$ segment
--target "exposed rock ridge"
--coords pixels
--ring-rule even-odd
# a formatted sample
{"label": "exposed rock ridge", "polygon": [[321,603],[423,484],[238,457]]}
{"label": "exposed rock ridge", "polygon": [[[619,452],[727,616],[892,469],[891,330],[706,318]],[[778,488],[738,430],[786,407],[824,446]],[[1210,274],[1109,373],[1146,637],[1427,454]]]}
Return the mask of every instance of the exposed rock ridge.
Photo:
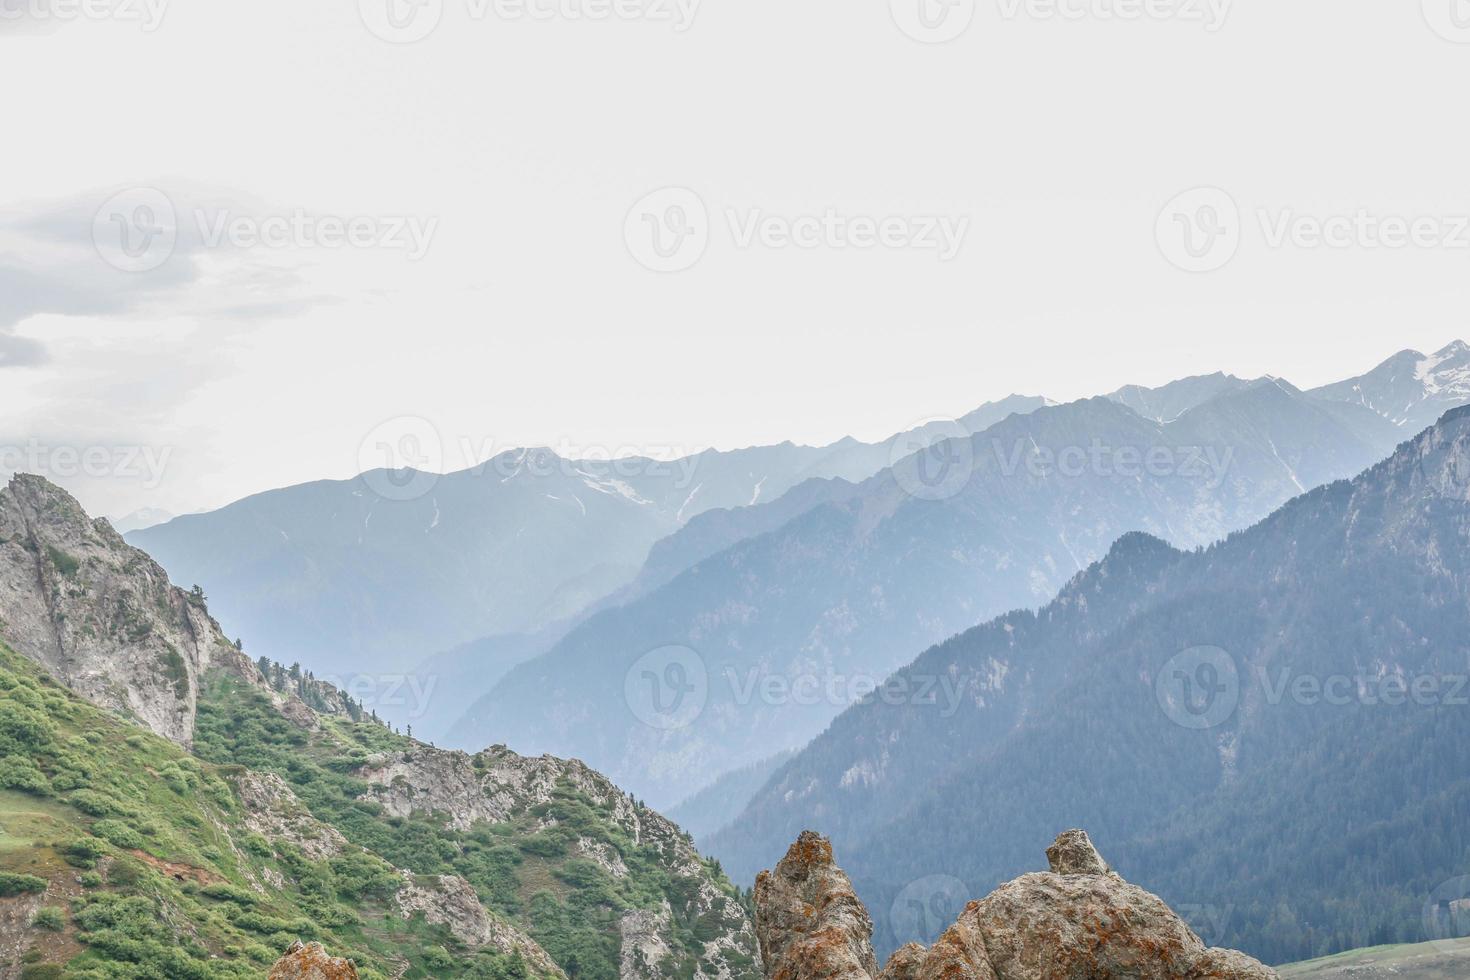
{"label": "exposed rock ridge", "polygon": [[222,634],[200,597],[172,587],[163,569],[144,553],[126,544],[105,520],[91,520],[72,496],[38,476],[16,475],[0,493],[0,634],[15,650],[40,664],[65,685],[98,705],[133,719],[157,734],[187,747],[191,742],[202,675],[212,669],[224,669],[259,684],[258,670]]}
{"label": "exposed rock ridge", "polygon": [[303,728],[318,726],[317,713],[344,713],[349,709],[340,691],[320,681],[306,681],[317,711],[310,710],[296,692],[274,690],[251,660],[228,639],[208,612],[204,595],[172,586],[164,569],[142,551],[127,544],[105,519],[91,519],[72,495],[39,476],[19,474],[0,490],[0,638],[81,696],[187,748],[192,744],[198,701],[205,676],[220,670],[266,692],[281,713]]}
{"label": "exposed rock ridge", "polygon": [[[623,979],[658,980],[664,976],[659,960],[675,945],[675,920],[698,921],[715,930],[714,938],[703,941],[695,976],[712,980],[739,974],[754,956],[756,944],[752,926],[742,907],[715,885],[690,838],[666,818],[636,802],[604,776],[579,761],[551,757],[525,758],[500,745],[473,755],[415,744],[413,751],[373,756],[357,774],[370,785],[363,799],[379,803],[389,815],[405,818],[428,815],[455,829],[465,832],[480,823],[503,823],[529,816],[553,800],[555,791],[566,783],[587,798],[636,844],[656,849],[679,894],[689,896],[688,905],[675,915],[670,907],[627,912],[621,924]],[[613,850],[599,850],[593,858],[616,875],[623,862]]]}
{"label": "exposed rock ridge", "polygon": [[775,870],[761,873],[756,886],[757,928],[769,980],[1115,980],[1275,980],[1275,972],[1239,952],[1208,948],[1161,899],[1125,881],[1110,869],[1082,830],[1073,830],[1061,834],[1048,852],[1050,871],[1021,876],[967,907],[956,922],[929,950],[913,943],[898,950],[880,973],[872,959],[872,924],[845,875],[835,866],[829,841],[811,832],[804,832]]}

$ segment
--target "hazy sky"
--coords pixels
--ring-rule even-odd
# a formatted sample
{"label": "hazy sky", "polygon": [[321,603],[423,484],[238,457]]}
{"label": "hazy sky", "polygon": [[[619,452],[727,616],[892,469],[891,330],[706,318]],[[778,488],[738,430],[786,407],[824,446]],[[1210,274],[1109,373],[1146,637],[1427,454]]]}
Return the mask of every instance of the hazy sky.
{"label": "hazy sky", "polygon": [[[1401,347],[1433,349],[1470,332],[1470,224],[1464,96],[1470,85],[1470,6],[1462,0],[1254,0],[703,0],[251,0],[0,0],[0,80],[7,95],[0,189],[0,435],[9,459],[36,457],[97,512],[206,508],[273,485],[356,473],[372,432],[399,416],[427,419],[443,442],[442,466],[519,444],[656,452],[885,434],[1016,391],[1064,399],[1211,370],[1285,376],[1303,387],[1362,372]],[[334,247],[351,218],[355,245]]]}

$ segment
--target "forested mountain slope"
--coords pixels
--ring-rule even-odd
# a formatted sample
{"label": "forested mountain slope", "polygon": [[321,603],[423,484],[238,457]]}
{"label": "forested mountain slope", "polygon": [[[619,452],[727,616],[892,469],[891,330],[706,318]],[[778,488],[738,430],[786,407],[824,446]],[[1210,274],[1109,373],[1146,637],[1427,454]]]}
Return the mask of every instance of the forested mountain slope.
{"label": "forested mountain slope", "polygon": [[738,879],[747,879],[794,826],[830,827],[862,892],[871,895],[881,941],[889,948],[912,937],[913,917],[892,916],[912,890],[948,876],[975,894],[1017,873],[1051,827],[1086,825],[1125,875],[1149,881],[1172,906],[1198,911],[1195,927],[1208,939],[1280,963],[1364,945],[1420,939],[1424,903],[1438,886],[1470,871],[1470,769],[1460,748],[1470,735],[1470,411],[1460,408],[1352,482],[1337,482],[1299,497],[1257,525],[1207,549],[1182,553],[1147,535],[1128,535],[1039,612],[1013,613],[933,647],[894,677],[894,691],[939,691],[938,699],[880,698],[851,709],[774,777],[742,816],[708,844]]}

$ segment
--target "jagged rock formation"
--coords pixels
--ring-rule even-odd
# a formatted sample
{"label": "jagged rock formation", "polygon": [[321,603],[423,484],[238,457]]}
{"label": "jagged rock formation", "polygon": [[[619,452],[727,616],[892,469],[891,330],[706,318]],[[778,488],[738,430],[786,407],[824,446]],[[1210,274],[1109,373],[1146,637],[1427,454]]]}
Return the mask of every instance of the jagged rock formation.
{"label": "jagged rock formation", "polygon": [[210,668],[222,668],[253,679],[256,668],[224,637],[205,609],[202,599],[171,586],[164,571],[145,554],[127,545],[105,520],[90,520],[73,497],[40,477],[17,474],[0,494],[0,634],[20,653],[34,660],[73,690],[101,706],[132,718],[156,733],[187,747],[192,738],[201,677]]}
{"label": "jagged rock formation", "polygon": [[1110,874],[1111,870],[1098,852],[1085,831],[1075,829],[1063,832],[1047,850],[1047,854],[1050,870],[1056,874],[1067,875],[1085,874],[1098,875]]}
{"label": "jagged rock formation", "polygon": [[405,920],[420,912],[428,922],[444,926],[464,945],[472,949],[491,948],[499,952],[519,954],[538,976],[565,978],[564,974],[542,947],[518,930],[491,914],[484,908],[470,883],[462,877],[447,875],[419,876],[403,871],[404,886],[395,895],[394,902]]}
{"label": "jagged rock formation", "polygon": [[[716,935],[704,940],[694,975],[712,979],[743,974],[755,947],[750,921],[737,903],[716,887],[691,840],[670,821],[636,802],[601,775],[577,760],[523,757],[499,745],[472,756],[415,744],[412,751],[374,757],[357,773],[370,787],[363,799],[379,804],[391,817],[431,816],[444,826],[464,831],[480,823],[502,824],[523,819],[545,824],[537,812],[552,802],[558,789],[569,788],[587,799],[634,843],[653,849],[675,885],[674,892],[688,900],[676,915],[666,899],[660,908],[627,910],[620,922],[622,977],[655,980],[664,976],[664,962],[676,947],[675,919],[700,922]],[[614,849],[593,841],[577,841],[577,850],[619,879],[629,873]]]}
{"label": "jagged rock formation", "polygon": [[[163,568],[143,552],[127,544],[105,519],[91,519],[72,496],[39,476],[16,475],[0,493],[0,637],[81,696],[187,748],[192,744],[199,697],[206,674],[220,670],[269,692],[279,711],[303,728],[316,727],[319,718],[295,693],[272,690],[253,662],[228,639],[207,610],[204,595],[172,586]],[[344,714],[349,706],[336,688],[313,680],[311,692],[320,712]]]}
{"label": "jagged rock formation", "polygon": [[358,973],[352,961],[329,956],[321,944],[315,942],[307,944],[295,942],[274,966],[267,980],[358,980]]}
{"label": "jagged rock formation", "polygon": [[756,881],[757,932],[767,977],[776,980],[865,980],[877,974],[876,958],[871,944],[872,922],[844,872],[836,866],[829,840],[809,831],[802,834],[773,872],[763,872]]}
{"label": "jagged rock formation", "polygon": [[829,842],[813,832],[803,833],[774,871],[762,872],[756,885],[757,925],[768,980],[1017,980],[1274,980],[1275,972],[1238,952],[1208,948],[1161,899],[1127,882],[1109,869],[1084,832],[1074,829],[1061,835],[1048,851],[1050,871],[1021,876],[966,908],[955,924],[928,950],[912,944],[899,949],[879,973],[871,947],[872,923],[844,873],[835,864]]}

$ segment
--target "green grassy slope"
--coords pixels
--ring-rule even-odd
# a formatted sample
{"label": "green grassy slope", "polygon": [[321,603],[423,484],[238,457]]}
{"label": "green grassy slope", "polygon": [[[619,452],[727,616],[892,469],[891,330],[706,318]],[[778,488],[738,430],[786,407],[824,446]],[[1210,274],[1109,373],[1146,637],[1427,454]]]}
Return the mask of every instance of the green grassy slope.
{"label": "green grassy slope", "polygon": [[[260,691],[229,677],[216,676],[205,691],[197,722],[196,753],[211,762],[241,765],[282,776],[317,818],[331,824],[352,841],[420,874],[456,874],[469,880],[485,905],[533,937],[573,979],[619,977],[623,922],[631,911],[657,915],[666,905],[671,911],[671,948],[653,975],[688,979],[702,969],[706,976],[758,977],[753,938],[747,933],[736,942],[725,941],[742,898],[715,864],[688,869],[692,846],[676,828],[619,793],[617,808],[591,799],[569,779],[560,780],[548,801],[511,801],[506,821],[456,830],[435,813],[392,816],[377,802],[363,799],[370,787],[356,772],[371,759],[405,755],[450,757],[371,723],[354,723],[342,717],[322,717],[320,730],[307,732],[285,720]],[[636,841],[627,828],[630,818],[641,828],[665,827],[678,841],[648,833]],[[472,758],[477,770],[491,763],[493,752]],[[606,860],[590,858],[587,845]]]}
{"label": "green grassy slope", "polygon": [[210,764],[83,701],[52,682],[34,665],[0,644],[0,976],[21,978],[260,979],[292,939],[315,938],[357,961],[363,978],[387,978],[407,966],[406,979],[460,976],[500,980],[528,976],[524,963],[511,956],[464,951],[444,929],[401,917],[389,902],[401,882],[389,861],[356,847],[336,856],[315,861],[289,842],[266,840],[247,828],[235,784],[239,768]]}
{"label": "green grassy slope", "polygon": [[1470,938],[1411,945],[1384,946],[1348,952],[1318,960],[1277,968],[1283,980],[1418,980],[1462,980],[1470,975]]}

